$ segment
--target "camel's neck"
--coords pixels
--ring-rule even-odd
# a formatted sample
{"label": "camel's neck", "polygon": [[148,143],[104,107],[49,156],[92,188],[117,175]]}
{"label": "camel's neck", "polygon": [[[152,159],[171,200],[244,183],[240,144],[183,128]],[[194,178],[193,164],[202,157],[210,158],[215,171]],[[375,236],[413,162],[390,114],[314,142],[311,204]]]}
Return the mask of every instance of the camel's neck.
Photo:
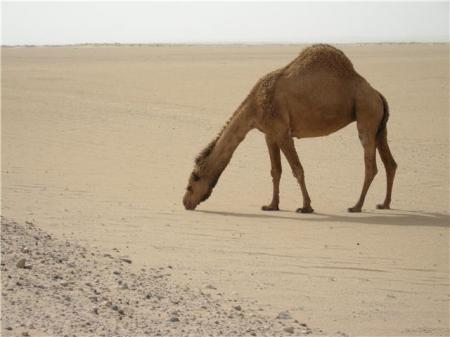
{"label": "camel's neck", "polygon": [[214,185],[222,172],[228,164],[233,154],[237,147],[243,140],[249,131],[254,128],[251,107],[249,103],[243,103],[238,109],[219,135],[215,143],[207,160],[207,167],[209,175],[213,181],[211,185]]}

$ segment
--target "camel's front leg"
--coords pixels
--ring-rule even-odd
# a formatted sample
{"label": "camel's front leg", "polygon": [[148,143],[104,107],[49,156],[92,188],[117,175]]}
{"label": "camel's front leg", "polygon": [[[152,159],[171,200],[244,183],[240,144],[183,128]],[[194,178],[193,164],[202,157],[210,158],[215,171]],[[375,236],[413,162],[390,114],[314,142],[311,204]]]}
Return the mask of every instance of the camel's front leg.
{"label": "camel's front leg", "polygon": [[285,137],[279,144],[280,147],[288,161],[291,167],[293,174],[297,179],[301,189],[303,197],[303,207],[298,209],[297,208],[297,212],[306,213],[311,213],[314,211],[311,206],[311,201],[306,187],[304,173],[303,168],[298,157],[295,147],[293,139],[290,137]]}
{"label": "camel's front leg", "polygon": [[280,154],[280,149],[278,145],[270,138],[266,135],[266,141],[268,148],[271,164],[271,173],[273,184],[273,194],[271,203],[268,205],[262,206],[262,210],[267,211],[275,211],[279,210],[279,187],[281,176],[282,170]]}

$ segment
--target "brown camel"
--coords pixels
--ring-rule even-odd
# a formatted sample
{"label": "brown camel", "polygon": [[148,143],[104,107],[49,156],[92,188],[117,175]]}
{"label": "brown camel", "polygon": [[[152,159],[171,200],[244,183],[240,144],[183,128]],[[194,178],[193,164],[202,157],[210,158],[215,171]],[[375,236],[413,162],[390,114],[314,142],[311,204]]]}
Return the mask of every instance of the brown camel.
{"label": "brown camel", "polygon": [[265,134],[271,162],[271,173],[273,180],[273,196],[270,204],[261,208],[268,211],[279,209],[279,187],[281,172],[280,149],[285,155],[298,182],[303,196],[303,207],[296,211],[304,213],[313,212],[310,199],[305,182],[305,176],[294,145],[293,137],[300,138],[326,136],[356,121],[359,137],[364,150],[365,176],[361,194],[355,205],[347,210],[351,212],[360,212],[367,192],[372,181],[377,172],[376,159],[377,148],[386,170],[387,180],[387,190],[384,202],[376,207],[380,209],[389,209],[394,178],[397,166],[388,146],[386,126],[389,114],[387,100],[356,72],[350,60],[338,49],[329,45],[313,45],[302,51],[299,56],[286,66],[270,73],[260,79],[217,136],[198,156],[183,199],[184,208],[191,210],[209,197],[221,174],[229,162],[234,151],[250,130],[256,128]]}

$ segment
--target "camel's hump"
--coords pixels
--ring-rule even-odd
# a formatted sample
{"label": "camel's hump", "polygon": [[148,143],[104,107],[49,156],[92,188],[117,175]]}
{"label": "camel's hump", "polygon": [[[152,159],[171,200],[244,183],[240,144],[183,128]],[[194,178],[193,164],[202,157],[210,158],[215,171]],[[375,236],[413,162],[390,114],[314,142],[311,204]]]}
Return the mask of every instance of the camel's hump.
{"label": "camel's hump", "polygon": [[349,59],[342,51],[337,48],[327,44],[318,44],[305,48],[299,55],[299,56],[290,64],[296,68],[314,68],[319,67],[323,69],[330,68],[343,72],[353,72],[354,70],[352,62]]}
{"label": "camel's hump", "polygon": [[290,77],[291,80],[296,77],[300,77],[305,74],[313,74],[317,72],[323,73],[323,71],[343,77],[353,77],[356,73],[351,62],[342,51],[330,45],[324,44],[318,44],[305,48],[299,55],[299,56],[286,66],[273,71],[262,77],[256,84],[250,94],[254,96],[257,104],[266,116],[272,116],[275,114],[274,97],[277,81],[284,76]]}

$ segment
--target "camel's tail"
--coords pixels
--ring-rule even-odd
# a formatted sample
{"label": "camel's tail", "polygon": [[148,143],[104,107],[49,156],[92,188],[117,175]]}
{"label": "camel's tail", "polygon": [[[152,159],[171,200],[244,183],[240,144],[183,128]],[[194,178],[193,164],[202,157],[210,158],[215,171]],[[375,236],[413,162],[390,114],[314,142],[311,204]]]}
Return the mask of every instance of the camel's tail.
{"label": "camel's tail", "polygon": [[382,100],[383,104],[383,116],[378,129],[377,134],[377,138],[383,136],[381,135],[386,135],[387,131],[386,126],[387,128],[387,124],[389,117],[389,108],[388,103],[386,99],[382,94],[378,92]]}

